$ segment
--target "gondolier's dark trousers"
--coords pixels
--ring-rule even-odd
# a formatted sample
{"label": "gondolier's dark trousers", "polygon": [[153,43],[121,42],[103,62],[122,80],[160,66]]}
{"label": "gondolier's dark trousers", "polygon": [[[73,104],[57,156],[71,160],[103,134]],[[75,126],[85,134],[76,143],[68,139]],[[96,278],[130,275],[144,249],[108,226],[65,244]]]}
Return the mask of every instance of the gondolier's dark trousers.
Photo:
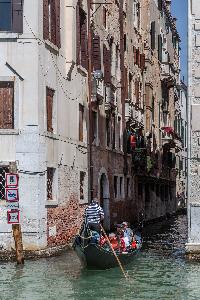
{"label": "gondolier's dark trousers", "polygon": [[100,235],[101,229],[100,224],[98,223],[88,223],[88,226],[90,230],[98,232]]}

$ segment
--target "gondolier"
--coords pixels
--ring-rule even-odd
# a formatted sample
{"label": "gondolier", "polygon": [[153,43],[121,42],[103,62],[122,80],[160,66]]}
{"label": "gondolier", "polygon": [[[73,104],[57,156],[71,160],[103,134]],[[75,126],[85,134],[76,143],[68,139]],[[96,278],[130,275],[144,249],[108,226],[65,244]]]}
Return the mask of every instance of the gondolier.
{"label": "gondolier", "polygon": [[97,200],[95,199],[92,200],[92,201],[86,209],[85,212],[85,219],[86,223],[91,230],[96,231],[97,231],[99,234],[101,230],[100,225],[100,221],[104,219],[104,212],[100,205],[99,205]]}

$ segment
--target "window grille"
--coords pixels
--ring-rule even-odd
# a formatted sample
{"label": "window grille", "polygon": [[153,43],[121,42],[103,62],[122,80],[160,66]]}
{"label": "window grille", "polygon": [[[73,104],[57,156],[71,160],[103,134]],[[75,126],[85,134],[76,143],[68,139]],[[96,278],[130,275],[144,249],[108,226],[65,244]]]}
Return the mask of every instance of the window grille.
{"label": "window grille", "polygon": [[5,179],[5,174],[8,173],[9,173],[9,168],[5,166],[1,166],[0,169],[0,200],[5,200],[5,184],[6,186]]}
{"label": "window grille", "polygon": [[47,200],[53,200],[53,181],[54,169],[52,168],[47,168]]}

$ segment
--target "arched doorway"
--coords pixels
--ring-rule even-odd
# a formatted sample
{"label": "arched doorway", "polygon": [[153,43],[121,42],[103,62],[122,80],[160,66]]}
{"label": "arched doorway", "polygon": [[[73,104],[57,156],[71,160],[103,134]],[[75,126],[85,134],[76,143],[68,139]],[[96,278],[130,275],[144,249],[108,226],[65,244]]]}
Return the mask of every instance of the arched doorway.
{"label": "arched doorway", "polygon": [[103,173],[100,178],[100,204],[104,211],[104,219],[103,223],[104,227],[106,230],[110,230],[110,215],[109,198],[109,184],[107,176]]}

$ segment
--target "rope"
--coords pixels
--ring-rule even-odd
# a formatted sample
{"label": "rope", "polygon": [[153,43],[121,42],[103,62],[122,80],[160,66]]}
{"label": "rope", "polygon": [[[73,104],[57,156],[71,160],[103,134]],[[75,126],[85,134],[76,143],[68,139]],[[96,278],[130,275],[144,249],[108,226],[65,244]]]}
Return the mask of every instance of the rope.
{"label": "rope", "polygon": [[90,236],[86,237],[84,237],[80,235],[78,235],[81,239],[86,240],[92,238],[92,237],[91,233]]}

